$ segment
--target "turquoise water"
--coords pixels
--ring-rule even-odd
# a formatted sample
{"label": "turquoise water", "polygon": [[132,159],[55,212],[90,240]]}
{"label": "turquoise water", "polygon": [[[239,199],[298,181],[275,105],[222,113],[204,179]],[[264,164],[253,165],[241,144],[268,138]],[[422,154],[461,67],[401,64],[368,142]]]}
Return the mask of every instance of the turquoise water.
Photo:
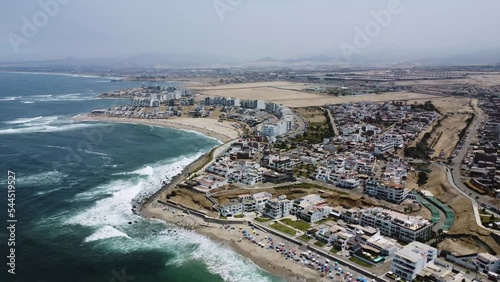
{"label": "turquoise water", "polygon": [[[141,86],[136,82],[111,82],[102,78],[55,75],[0,73],[0,156],[1,170],[0,211],[2,222],[0,236],[1,267],[0,281],[222,281],[279,281],[280,279],[263,272],[246,259],[196,233],[180,230],[160,222],[142,219],[131,212],[133,199],[154,192],[160,184],[181,171],[183,167],[218,144],[216,140],[191,132],[140,125],[115,124],[99,122],[87,123],[70,121],[70,116],[99,108],[107,108],[127,101],[97,99],[95,95],[115,89]],[[16,276],[8,274],[5,269],[7,252],[5,225],[7,213],[6,188],[7,169],[16,172]]]}

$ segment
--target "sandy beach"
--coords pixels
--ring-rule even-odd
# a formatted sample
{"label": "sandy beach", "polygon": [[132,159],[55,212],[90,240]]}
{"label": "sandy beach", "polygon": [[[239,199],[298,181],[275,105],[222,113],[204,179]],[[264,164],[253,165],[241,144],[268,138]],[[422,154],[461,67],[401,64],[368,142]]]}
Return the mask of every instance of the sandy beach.
{"label": "sandy beach", "polygon": [[[318,271],[301,265],[301,264],[290,259],[285,259],[285,256],[273,250],[267,248],[269,244],[262,248],[246,239],[240,240],[243,236],[242,231],[252,232],[251,228],[246,225],[231,225],[227,228],[220,224],[214,223],[207,223],[197,216],[184,214],[181,211],[171,207],[161,206],[157,204],[153,204],[141,210],[142,216],[149,218],[154,218],[164,220],[165,222],[174,224],[182,228],[186,228],[208,237],[212,240],[230,248],[241,255],[249,259],[261,268],[269,272],[284,278],[289,281],[331,281],[328,275],[323,275]],[[276,237],[275,244],[284,243],[285,249],[292,250],[296,250],[298,255],[302,252],[296,245]],[[267,242],[265,233],[257,231],[253,236],[257,236],[258,240]]]}
{"label": "sandy beach", "polygon": [[151,119],[116,117],[93,115],[88,114],[86,115],[80,115],[73,117],[74,120],[83,121],[102,121],[117,122],[135,124],[143,124],[157,126],[194,131],[219,140],[222,142],[226,142],[236,138],[241,134],[233,125],[236,122],[225,121],[222,123],[215,119],[201,118],[187,118],[183,117],[179,118],[163,119]]}

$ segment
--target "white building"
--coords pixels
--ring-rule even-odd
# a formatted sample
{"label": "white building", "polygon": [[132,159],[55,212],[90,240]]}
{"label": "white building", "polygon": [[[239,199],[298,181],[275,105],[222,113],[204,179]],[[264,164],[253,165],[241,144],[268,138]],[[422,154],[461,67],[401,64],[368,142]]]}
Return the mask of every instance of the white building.
{"label": "white building", "polygon": [[220,214],[223,216],[232,216],[240,214],[242,214],[244,210],[243,208],[243,204],[241,202],[237,201],[233,201],[228,203],[220,206]]}
{"label": "white building", "polygon": [[272,194],[271,194],[267,192],[260,192],[252,195],[256,205],[256,210],[261,213],[264,213],[265,203],[270,200],[272,199]]}
{"label": "white building", "polygon": [[263,214],[271,218],[276,219],[288,216],[290,213],[292,206],[292,201],[288,200],[285,195],[282,195],[277,198],[266,201]]}
{"label": "white building", "polygon": [[394,145],[391,143],[376,143],[374,147],[374,154],[379,155],[383,154],[387,152],[391,152],[394,151]]}
{"label": "white building", "polygon": [[370,196],[385,200],[396,203],[400,203],[406,199],[408,192],[403,185],[392,183],[380,183],[373,181],[368,181],[365,187],[365,192]]}
{"label": "white building", "polygon": [[404,144],[404,140],[403,136],[396,134],[386,133],[383,138],[383,142],[386,143],[393,144],[393,146],[398,148],[402,148]]}
{"label": "white building", "polygon": [[436,259],[437,255],[437,249],[422,243],[418,242],[412,242],[396,252],[393,261],[389,270],[396,275],[407,281],[411,281],[415,279],[417,275],[428,263],[432,262]]}
{"label": "white building", "polygon": [[419,240],[426,240],[431,236],[432,228],[432,223],[429,221],[419,216],[409,216],[393,211],[380,208],[368,208],[360,211],[360,219],[361,225],[371,226],[379,229],[382,235],[398,239],[404,242],[411,242]]}
{"label": "white building", "polygon": [[478,266],[480,270],[485,270],[491,272],[499,272],[500,270],[500,258],[497,256],[492,255],[488,253],[478,253],[477,257],[473,259],[473,262]]}

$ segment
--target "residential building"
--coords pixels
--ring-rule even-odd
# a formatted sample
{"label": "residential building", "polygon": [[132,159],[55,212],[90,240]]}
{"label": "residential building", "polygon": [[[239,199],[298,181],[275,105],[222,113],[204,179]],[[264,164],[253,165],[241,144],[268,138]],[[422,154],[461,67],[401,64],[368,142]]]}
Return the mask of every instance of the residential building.
{"label": "residential building", "polygon": [[478,253],[477,257],[473,259],[473,261],[479,268],[482,271],[487,270],[485,271],[498,272],[500,271],[500,258],[497,256],[492,255],[488,253]]}
{"label": "residential building", "polygon": [[367,181],[365,188],[365,193],[373,197],[392,202],[396,203],[400,203],[406,199],[408,192],[403,185],[392,183],[381,183],[374,181]]}
{"label": "residential building", "polygon": [[379,229],[382,235],[394,238],[406,242],[410,242],[420,240],[427,240],[431,236],[432,228],[432,223],[429,221],[419,216],[409,216],[393,211],[380,208],[370,208],[368,209],[361,210],[360,215],[360,219],[361,225],[368,225]]}
{"label": "residential building", "polygon": [[285,195],[282,195],[277,198],[266,201],[263,214],[267,216],[268,217],[275,219],[281,218],[289,215],[292,207],[292,201],[288,200]]}
{"label": "residential building", "polygon": [[434,261],[437,256],[437,249],[422,243],[418,242],[411,242],[400,250],[396,252],[392,263],[390,269],[391,272],[405,280],[410,281],[414,280],[419,272],[424,269],[427,264]]}

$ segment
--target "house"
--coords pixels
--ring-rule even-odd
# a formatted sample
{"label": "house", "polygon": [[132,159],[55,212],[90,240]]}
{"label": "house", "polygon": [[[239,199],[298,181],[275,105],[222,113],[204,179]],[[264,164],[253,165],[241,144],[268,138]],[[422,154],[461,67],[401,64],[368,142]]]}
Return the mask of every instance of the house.
{"label": "house", "polygon": [[224,217],[231,216],[241,214],[244,212],[242,203],[236,200],[233,200],[228,203],[220,206],[220,212],[221,216],[226,216]]}
{"label": "house", "polygon": [[499,272],[500,270],[500,258],[497,256],[492,255],[488,253],[478,253],[477,257],[473,259],[473,262],[479,267],[480,271],[484,271]]}

